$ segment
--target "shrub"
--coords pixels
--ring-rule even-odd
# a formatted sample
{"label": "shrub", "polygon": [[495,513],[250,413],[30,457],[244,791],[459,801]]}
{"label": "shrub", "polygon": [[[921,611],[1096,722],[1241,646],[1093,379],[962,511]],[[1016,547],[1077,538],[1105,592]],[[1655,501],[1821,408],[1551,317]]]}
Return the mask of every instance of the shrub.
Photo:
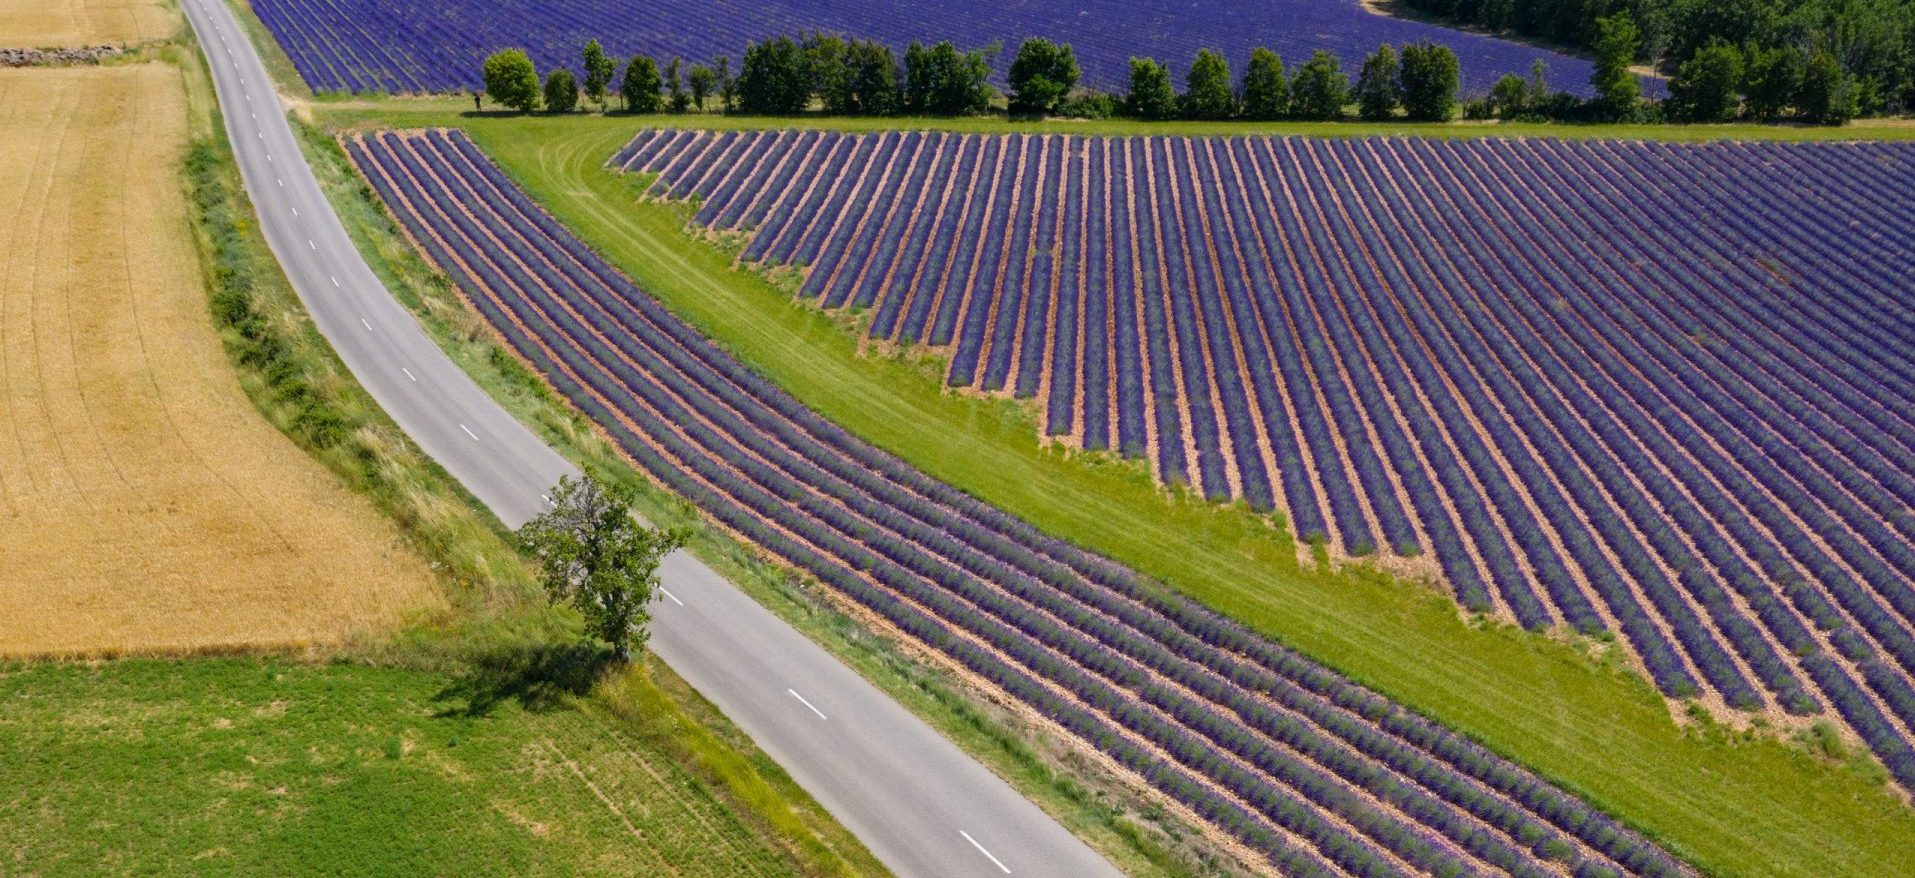
{"label": "shrub", "polygon": [[1347,75],[1342,72],[1337,57],[1324,50],[1317,50],[1298,72],[1291,86],[1292,110],[1297,117],[1311,120],[1328,121],[1341,118],[1348,100],[1349,84]]}
{"label": "shrub", "polygon": [[1176,98],[1170,82],[1170,76],[1166,67],[1152,58],[1131,58],[1130,87],[1125,100],[1125,110],[1128,115],[1144,120],[1165,120],[1174,117],[1176,109]]}
{"label": "shrub", "polygon": [[546,78],[543,91],[544,102],[547,110],[553,113],[566,113],[574,110],[578,104],[579,92],[573,75],[568,69],[560,68],[550,72]]}
{"label": "shrub", "polygon": [[1385,43],[1367,57],[1359,73],[1356,94],[1360,117],[1371,121],[1385,119],[1394,115],[1402,99],[1401,66],[1396,50]]}
{"label": "shrub", "polygon": [[1230,118],[1236,111],[1236,101],[1231,89],[1231,77],[1227,62],[1221,54],[1209,49],[1199,49],[1187,74],[1185,92],[1182,98],[1183,116],[1194,119],[1217,120]]}
{"label": "shrub", "polygon": [[1447,121],[1454,115],[1460,79],[1460,61],[1449,47],[1428,42],[1404,46],[1401,53],[1401,93],[1403,105],[1409,118],[1416,121],[1436,122]]}
{"label": "shrub", "polygon": [[1252,51],[1242,84],[1242,112],[1247,118],[1265,121],[1281,119],[1290,112],[1291,97],[1282,58],[1267,48],[1257,48]]}
{"label": "shrub", "polygon": [[483,63],[482,74],[486,94],[499,104],[524,113],[537,108],[539,96],[539,83],[534,64],[522,49],[507,49],[493,53]]}
{"label": "shrub", "polygon": [[1022,43],[1009,69],[1008,80],[1011,90],[1009,110],[1012,114],[1041,115],[1056,113],[1078,81],[1080,70],[1071,46],[1031,37]]}

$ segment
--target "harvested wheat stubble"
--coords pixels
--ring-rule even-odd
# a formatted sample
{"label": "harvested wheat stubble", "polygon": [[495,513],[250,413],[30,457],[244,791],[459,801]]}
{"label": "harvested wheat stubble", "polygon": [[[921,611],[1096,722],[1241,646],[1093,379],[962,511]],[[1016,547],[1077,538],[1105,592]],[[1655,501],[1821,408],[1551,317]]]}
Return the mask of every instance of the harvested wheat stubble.
{"label": "harvested wheat stubble", "polygon": [[211,320],[178,172],[186,139],[186,108],[177,70],[161,65],[0,71],[0,214],[13,220],[0,239],[0,480],[0,656],[220,650],[336,641],[357,627],[390,624],[435,600],[430,574],[368,503],[338,487],[328,473],[258,415],[232,373]]}
{"label": "harvested wheat stubble", "polygon": [[160,0],[0,0],[0,47],[52,48],[86,46],[103,43],[133,44],[168,37],[179,28],[179,19],[175,11]]}

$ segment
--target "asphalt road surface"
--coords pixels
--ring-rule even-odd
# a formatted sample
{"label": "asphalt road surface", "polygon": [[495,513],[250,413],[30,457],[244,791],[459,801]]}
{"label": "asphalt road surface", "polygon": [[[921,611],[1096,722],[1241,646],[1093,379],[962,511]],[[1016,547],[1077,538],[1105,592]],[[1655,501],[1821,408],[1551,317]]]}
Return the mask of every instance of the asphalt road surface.
{"label": "asphalt road surface", "polygon": [[[1118,874],[1110,865],[1008,785],[852,671],[693,557],[680,552],[667,560],[650,648],[730,718],[900,876],[1086,876]],[[509,525],[516,526],[537,513],[559,476],[577,471],[499,406],[458,368],[386,290],[356,249],[306,164],[263,63],[222,0],[183,0],[211,67],[228,134],[266,237],[312,317],[354,375],[409,436]]]}

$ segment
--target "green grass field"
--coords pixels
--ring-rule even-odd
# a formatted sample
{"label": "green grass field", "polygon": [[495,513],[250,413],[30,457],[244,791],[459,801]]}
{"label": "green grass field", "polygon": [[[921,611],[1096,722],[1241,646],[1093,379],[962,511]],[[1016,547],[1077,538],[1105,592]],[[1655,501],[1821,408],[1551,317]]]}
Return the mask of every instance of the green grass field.
{"label": "green grass field", "polygon": [[[791,854],[738,816],[740,811],[688,765],[678,733],[686,717],[667,711],[631,722],[584,699],[517,688],[511,675],[455,677],[416,671],[262,658],[0,666],[0,873],[28,875],[156,874],[243,875],[481,875],[670,874],[688,876],[801,875]],[[639,671],[618,684],[669,700],[650,676]]]}
{"label": "green grass field", "polygon": [[[927,471],[1058,534],[1130,564],[1525,762],[1657,838],[1713,875],[1905,875],[1915,871],[1915,814],[1883,783],[1881,771],[1865,758],[1832,758],[1772,737],[1674,721],[1667,705],[1644,681],[1590,657],[1583,646],[1462,619],[1447,595],[1359,571],[1334,573],[1298,567],[1290,538],[1253,515],[1161,494],[1140,465],[1042,448],[1026,407],[944,394],[924,364],[863,354],[839,321],[804,307],[751,271],[734,268],[730,255],[684,234],[684,208],[636,203],[637,181],[603,171],[603,162],[642,122],[633,119],[469,117],[394,101],[316,107],[333,124],[461,125],[558,216],[673,309],[815,409]],[[949,436],[966,436],[964,450],[953,454]]]}

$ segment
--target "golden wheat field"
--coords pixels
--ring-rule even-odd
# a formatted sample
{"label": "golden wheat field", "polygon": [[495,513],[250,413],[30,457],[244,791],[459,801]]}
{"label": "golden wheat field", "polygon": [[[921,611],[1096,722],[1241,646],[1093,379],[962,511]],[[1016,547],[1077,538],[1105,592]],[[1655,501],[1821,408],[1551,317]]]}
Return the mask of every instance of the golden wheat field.
{"label": "golden wheat field", "polygon": [[180,21],[173,7],[164,0],[0,0],[0,47],[65,47],[100,44],[134,44],[170,36],[178,29]]}
{"label": "golden wheat field", "polygon": [[263,419],[243,393],[214,333],[179,169],[188,133],[181,72],[170,65],[142,64],[110,67],[0,70],[0,284],[0,655],[195,651],[336,641],[357,627],[390,624],[438,595],[424,563],[402,545],[396,528]]}

